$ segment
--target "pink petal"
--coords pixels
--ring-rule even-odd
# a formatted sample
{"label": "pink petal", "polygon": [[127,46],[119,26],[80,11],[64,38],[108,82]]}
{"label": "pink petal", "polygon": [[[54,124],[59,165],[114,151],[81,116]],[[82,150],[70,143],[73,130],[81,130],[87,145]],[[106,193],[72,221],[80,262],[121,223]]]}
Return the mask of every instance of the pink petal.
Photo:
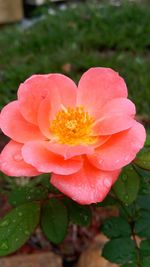
{"label": "pink petal", "polygon": [[36,126],[26,121],[21,114],[19,110],[19,106],[18,101],[13,101],[4,107],[0,115],[0,126],[3,132],[8,136],[14,140],[18,142],[23,143],[30,140],[40,139],[44,139],[44,137],[39,130],[40,129]]}
{"label": "pink petal", "polygon": [[0,156],[0,170],[6,174],[6,175],[19,177],[20,176],[26,176],[30,177],[31,176],[35,176],[41,174],[39,171],[32,166],[26,163],[23,159],[21,151],[22,145],[22,144],[12,141],[10,141],[4,148],[1,153]]}
{"label": "pink petal", "polygon": [[54,153],[58,154],[62,156],[66,159],[68,159],[72,157],[82,155],[89,154],[93,154],[95,150],[95,148],[100,146],[106,142],[110,137],[108,136],[101,136],[103,137],[99,137],[96,143],[92,145],[77,145],[73,146],[65,144],[55,143],[50,142],[46,143],[45,143],[48,150],[49,150]]}
{"label": "pink petal", "polygon": [[[76,98],[76,86],[72,80],[65,76],[61,74],[51,74],[47,75],[34,75],[28,79],[22,84],[20,86],[18,92],[18,97],[20,105],[21,111],[26,120],[35,124],[37,124],[37,119],[39,106],[41,102],[46,96],[49,93],[53,99],[51,100],[56,99],[56,95],[59,95],[60,100],[62,104],[68,106],[72,106],[75,104]],[[53,103],[54,108],[56,104],[55,102],[54,102]]]}
{"label": "pink petal", "polygon": [[80,145],[72,146],[64,144],[54,143],[50,143],[50,141],[47,145],[47,149],[52,152],[62,156],[66,159],[72,158],[72,157],[85,154],[90,154],[94,153],[94,146],[86,145],[88,146],[84,145]]}
{"label": "pink petal", "polygon": [[93,132],[94,132],[96,136],[97,134],[104,135],[109,135],[125,130],[129,128],[133,125],[134,121],[134,116],[136,111],[135,109],[135,105],[129,100],[125,98],[115,98],[106,103],[102,108],[99,115],[100,116],[98,120],[96,122],[93,128]]}
{"label": "pink petal", "polygon": [[84,106],[87,111],[95,117],[99,117],[99,113],[101,109],[102,106],[109,100],[120,97],[127,97],[127,88],[123,78],[120,77],[117,72],[113,71],[112,69],[106,68],[91,68],[86,72],[84,73],[79,82],[78,88],[77,99],[77,105],[80,106]]}
{"label": "pink petal", "polygon": [[57,174],[67,175],[70,174],[77,172],[82,166],[82,161],[81,157],[75,157],[71,159],[67,160],[65,160],[62,156],[54,154],[45,148],[47,143],[46,141],[40,142],[32,141],[34,142],[29,142],[25,144],[22,150],[23,157],[25,161],[37,168],[39,171],[44,172],[53,172]]}
{"label": "pink petal", "polygon": [[51,181],[51,183],[63,193],[71,198],[75,201],[81,204],[89,204],[99,202],[103,200],[106,196],[110,190],[112,185],[116,180],[117,179],[120,172],[120,170],[116,170],[112,172],[104,171],[98,169],[93,166],[87,161],[85,161],[85,163],[82,169],[76,173],[75,174],[67,175],[62,175],[52,174]]}
{"label": "pink petal", "polygon": [[136,155],[143,146],[145,141],[146,135],[144,127],[139,123],[135,121],[133,127],[130,129],[114,135],[102,146],[96,150],[95,154],[91,155],[88,155],[88,158],[93,165],[100,169],[105,170],[111,171],[117,169],[119,169],[128,164],[134,159]]}
{"label": "pink petal", "polygon": [[55,115],[61,108],[61,103],[60,98],[56,92],[55,91],[52,95],[48,94],[46,98],[42,101],[39,107],[38,116],[38,124],[41,131],[48,139],[51,139],[52,135],[53,136],[50,130],[50,123],[52,119],[53,119]]}

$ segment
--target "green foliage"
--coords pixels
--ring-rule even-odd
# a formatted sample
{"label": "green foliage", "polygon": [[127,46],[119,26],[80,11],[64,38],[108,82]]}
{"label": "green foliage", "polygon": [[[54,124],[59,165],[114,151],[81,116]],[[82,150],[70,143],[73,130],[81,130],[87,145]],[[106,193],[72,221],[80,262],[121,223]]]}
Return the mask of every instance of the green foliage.
{"label": "green foliage", "polygon": [[141,180],[140,178],[140,187],[139,194],[150,194],[150,171],[145,170],[141,168],[136,165],[134,165],[134,168],[140,176]]}
{"label": "green foliage", "polygon": [[41,185],[47,188],[50,192],[55,193],[55,194],[60,193],[58,189],[53,186],[50,181],[50,175],[49,174],[43,177],[43,174],[42,176],[43,178],[41,180]]}
{"label": "green foliage", "polygon": [[149,267],[150,265],[150,257],[144,257],[141,262],[141,267]]}
{"label": "green foliage", "polygon": [[132,241],[129,237],[127,238],[123,237],[121,238],[117,238],[107,242],[104,247],[103,250],[102,256],[103,256],[108,260],[111,262],[119,264],[123,264],[128,262],[130,261],[134,261],[136,257],[136,251],[135,246],[133,240]]}
{"label": "green foliage", "polygon": [[120,217],[111,217],[107,219],[106,219],[103,224],[102,229],[101,229],[104,234],[109,238],[115,238],[122,237],[126,237],[131,235],[131,230],[130,226],[127,221]]}
{"label": "green foliage", "polygon": [[117,203],[118,203],[116,199],[110,195],[107,195],[105,199],[103,201],[96,204],[97,207],[103,207],[117,205]]}
{"label": "green foliage", "polygon": [[19,187],[12,190],[9,196],[8,200],[11,205],[16,206],[23,204],[27,202],[31,202],[32,201],[44,199],[48,197],[48,193],[47,189],[43,188],[42,186],[34,187],[25,186],[23,187]]}
{"label": "green foliage", "polygon": [[90,225],[92,219],[92,215],[91,210],[89,206],[81,205],[80,205],[76,203],[71,200],[67,199],[65,199],[64,202],[66,205],[68,209],[69,215],[69,217],[72,223],[85,227]]}
{"label": "green foliage", "polygon": [[136,199],[139,189],[140,181],[139,175],[137,173],[131,165],[130,165],[126,167],[125,167],[120,175],[119,179],[117,181],[113,187],[113,191],[114,191],[117,197],[118,198],[124,203],[129,205],[130,204]]}
{"label": "green foliage", "polygon": [[136,222],[135,223],[135,230],[136,234],[140,236],[141,237],[146,237],[150,238],[150,226],[149,228],[150,222],[150,211],[141,211],[140,215]]}
{"label": "green foliage", "polygon": [[44,204],[42,210],[41,223],[42,229],[46,237],[51,241],[56,244],[60,243],[64,239],[67,232],[68,222],[68,217],[67,210],[64,204],[59,200],[55,198],[51,198]]}
{"label": "green foliage", "polygon": [[0,220],[0,256],[4,256],[16,251],[19,248],[27,241],[32,233],[39,222],[40,211],[40,207],[38,204],[34,203],[27,203],[18,207],[17,207],[8,213],[4,218]]}
{"label": "green foliage", "polygon": [[139,195],[137,199],[137,203],[141,209],[144,209],[149,211],[150,213],[150,195],[148,194],[144,194],[146,195]]}
{"label": "green foliage", "polygon": [[[102,230],[105,235],[110,238],[110,241],[104,246],[103,255],[106,259],[114,263],[123,264],[121,267],[149,267],[150,265],[150,201],[150,180],[149,171],[145,170],[139,166],[135,165],[131,166],[129,165],[123,169],[118,181],[114,186],[112,192],[112,197],[118,199],[119,209],[119,217],[115,217],[106,219],[103,224]],[[141,241],[140,246],[137,244],[135,235],[146,239]],[[129,202],[126,202],[124,197],[127,192],[129,198]],[[144,153],[147,155],[147,150],[144,149],[141,156],[146,157]],[[140,184],[140,190],[138,189]]]}
{"label": "green foliage", "polygon": [[150,147],[150,131],[148,129],[147,133],[146,142],[145,143],[145,147]]}
{"label": "green foliage", "polygon": [[128,263],[121,266],[122,267],[138,267],[138,265],[133,263]]}
{"label": "green foliage", "polygon": [[150,258],[150,238],[149,240],[145,240],[141,241],[140,245],[140,249],[142,257],[148,257],[149,256]]}
{"label": "green foliage", "polygon": [[135,160],[134,161],[135,164],[139,166],[139,167],[144,169],[148,171],[150,171],[150,147],[146,148],[143,148],[138,154]]}

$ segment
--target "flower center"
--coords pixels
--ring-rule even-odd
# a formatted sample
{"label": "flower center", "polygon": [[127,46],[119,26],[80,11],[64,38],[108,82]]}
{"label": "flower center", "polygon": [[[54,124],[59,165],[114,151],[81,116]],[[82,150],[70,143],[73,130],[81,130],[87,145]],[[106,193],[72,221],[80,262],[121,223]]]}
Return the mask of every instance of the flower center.
{"label": "flower center", "polygon": [[91,144],[95,143],[96,139],[96,138],[91,136],[93,120],[94,119],[90,116],[89,116],[88,112],[85,112],[83,107],[69,108],[71,107],[67,108],[64,108],[57,113],[53,121],[52,121],[50,129],[58,140],[59,143],[66,144],[74,145],[85,144]]}

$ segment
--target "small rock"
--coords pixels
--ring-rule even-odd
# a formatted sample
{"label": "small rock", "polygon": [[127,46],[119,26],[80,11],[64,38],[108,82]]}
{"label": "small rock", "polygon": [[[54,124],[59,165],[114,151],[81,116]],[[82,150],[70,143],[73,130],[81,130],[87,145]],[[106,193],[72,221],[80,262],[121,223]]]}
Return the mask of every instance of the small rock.
{"label": "small rock", "polygon": [[86,251],[83,252],[80,257],[79,260],[77,267],[86,267],[84,266],[93,267],[118,267],[118,265],[114,264],[111,263],[106,260],[101,256],[102,248],[108,239],[103,235],[101,234],[97,236],[96,237],[93,242]]}
{"label": "small rock", "polygon": [[62,261],[60,257],[51,252],[47,252],[49,253],[44,253],[25,255],[18,255],[9,257],[5,257],[0,259],[0,267],[38,267],[62,267]]}

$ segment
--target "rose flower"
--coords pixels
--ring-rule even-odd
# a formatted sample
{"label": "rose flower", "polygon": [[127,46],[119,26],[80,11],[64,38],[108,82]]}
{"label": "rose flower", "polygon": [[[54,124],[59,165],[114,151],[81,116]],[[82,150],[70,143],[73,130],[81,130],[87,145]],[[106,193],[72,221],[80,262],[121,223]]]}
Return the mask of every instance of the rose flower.
{"label": "rose flower", "polygon": [[82,76],[77,87],[71,79],[61,74],[33,75],[18,87],[18,99],[5,106],[1,112],[0,117],[0,126],[2,131],[12,139],[4,148],[0,156],[0,167],[1,171],[10,176],[34,176],[44,173],[52,173],[51,179],[51,183],[62,192],[79,203],[84,204],[88,204],[102,201],[111,189],[111,187],[118,177],[122,167],[130,163],[135,157],[138,151],[143,147],[145,139],[145,130],[143,126],[134,119],[135,113],[135,106],[127,97],[127,88],[123,79],[114,70],[107,68],[92,68],[85,72]]}

